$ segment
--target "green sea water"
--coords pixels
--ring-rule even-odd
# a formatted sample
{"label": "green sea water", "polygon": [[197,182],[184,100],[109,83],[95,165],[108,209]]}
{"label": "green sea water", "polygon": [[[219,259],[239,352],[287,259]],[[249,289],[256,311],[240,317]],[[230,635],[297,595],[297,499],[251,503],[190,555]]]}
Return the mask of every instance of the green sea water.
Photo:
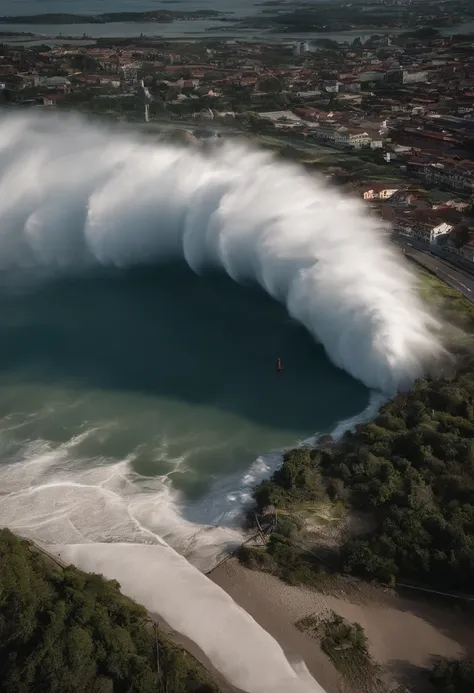
{"label": "green sea water", "polygon": [[[321,346],[274,301],[258,288],[238,285],[222,274],[197,276],[181,263],[132,271],[98,270],[84,275],[13,286],[5,282],[0,291],[0,522],[27,528],[27,533],[44,538],[42,531],[54,516],[54,535],[75,516],[74,527],[88,540],[120,540],[119,499],[128,495],[122,510],[127,513],[135,488],[142,499],[151,493],[156,504],[161,487],[180,492],[180,514],[193,522],[218,523],[233,500],[238,506],[240,484],[259,456],[290,446],[317,432],[330,432],[338,422],[362,411],[368,403],[368,389],[331,364]],[[85,516],[105,500],[90,501],[90,487],[109,488],[116,464],[127,470],[127,481],[112,487],[116,497],[113,522],[98,520],[92,536]],[[276,374],[275,359],[281,357],[284,372]],[[72,499],[66,503],[65,489]]]}

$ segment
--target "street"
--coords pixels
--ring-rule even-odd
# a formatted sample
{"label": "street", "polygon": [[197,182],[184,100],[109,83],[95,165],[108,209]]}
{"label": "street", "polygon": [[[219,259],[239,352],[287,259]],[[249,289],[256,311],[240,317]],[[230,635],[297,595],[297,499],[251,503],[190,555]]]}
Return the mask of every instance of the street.
{"label": "street", "polygon": [[467,299],[474,303],[474,276],[463,270],[456,268],[444,260],[430,253],[429,249],[423,250],[414,247],[413,243],[393,233],[390,239],[404,251],[406,256],[411,258],[424,267],[435,274],[440,279],[463,294]]}

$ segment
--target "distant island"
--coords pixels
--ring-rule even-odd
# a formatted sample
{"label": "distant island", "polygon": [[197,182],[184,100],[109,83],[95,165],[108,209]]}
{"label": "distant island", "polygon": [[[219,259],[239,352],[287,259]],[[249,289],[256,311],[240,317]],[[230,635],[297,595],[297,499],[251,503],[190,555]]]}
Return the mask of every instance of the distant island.
{"label": "distant island", "polygon": [[0,17],[0,23],[5,24],[97,24],[129,22],[158,22],[165,23],[177,20],[190,20],[207,19],[213,17],[220,17],[224,13],[214,10],[205,10],[186,11],[158,10],[139,12],[118,12],[106,13],[95,15],[87,15],[67,13],[50,13],[20,16],[6,16]]}
{"label": "distant island", "polygon": [[289,3],[284,0],[264,0],[258,5],[263,8],[260,15],[243,18],[239,24],[240,28],[262,30],[281,33],[308,32],[337,32],[357,30],[399,31],[413,27],[451,27],[472,17],[472,10],[454,1],[448,14],[442,6],[438,7],[423,1],[415,4],[409,3],[398,6],[396,12],[384,12],[379,10],[376,5],[366,5],[362,3],[353,3],[349,5],[339,2],[319,4],[315,7],[303,2]]}

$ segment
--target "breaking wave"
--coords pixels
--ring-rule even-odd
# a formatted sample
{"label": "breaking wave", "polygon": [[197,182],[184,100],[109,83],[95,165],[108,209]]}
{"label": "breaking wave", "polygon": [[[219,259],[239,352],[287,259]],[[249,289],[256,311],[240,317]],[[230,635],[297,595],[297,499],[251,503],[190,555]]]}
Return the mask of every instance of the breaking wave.
{"label": "breaking wave", "polygon": [[[222,268],[237,282],[258,282],[322,343],[333,362],[369,387],[386,395],[406,386],[423,371],[425,361],[440,351],[434,332],[437,326],[417,298],[414,278],[386,242],[378,221],[367,215],[361,203],[339,194],[295,167],[278,163],[272,156],[230,143],[209,153],[146,142],[132,136],[107,132],[77,119],[28,116],[0,119],[0,276],[9,280],[58,272],[81,272],[97,265],[129,267],[183,257],[196,273],[212,267]],[[176,629],[197,643],[220,672],[237,687],[251,693],[322,693],[319,684],[292,668],[277,642],[229,597],[196,569],[207,567],[219,551],[239,542],[241,535],[232,520],[249,497],[250,487],[281,463],[277,453],[259,459],[242,479],[228,479],[213,491],[216,507],[231,506],[226,527],[208,527],[183,521],[179,513],[179,499],[158,479],[135,478],[126,459],[114,466],[100,464],[94,469],[73,468],[71,457],[77,438],[55,450],[45,441],[37,441],[13,453],[3,450],[9,461],[0,471],[4,494],[0,500],[0,520],[21,533],[48,544],[64,559],[119,580],[124,592],[160,614]],[[335,436],[374,413],[383,397],[375,394],[362,416],[339,424]]]}
{"label": "breaking wave", "polygon": [[211,267],[223,268],[235,281],[257,282],[274,298],[285,303],[291,316],[304,324],[322,345],[333,362],[372,389],[390,393],[407,386],[422,373],[425,360],[439,350],[433,331],[437,326],[417,298],[414,278],[386,241],[379,221],[366,213],[361,202],[338,193],[294,166],[277,163],[274,156],[231,143],[208,153],[142,141],[127,134],[111,134],[77,119],[42,118],[30,115],[0,121],[0,269],[43,267],[77,269],[96,264],[124,267],[163,261],[181,255],[196,273]]}

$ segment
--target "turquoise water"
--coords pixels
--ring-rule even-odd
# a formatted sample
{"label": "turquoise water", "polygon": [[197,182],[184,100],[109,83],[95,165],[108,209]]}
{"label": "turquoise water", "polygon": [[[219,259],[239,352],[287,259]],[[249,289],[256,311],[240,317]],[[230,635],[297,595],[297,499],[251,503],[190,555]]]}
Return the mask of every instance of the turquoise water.
{"label": "turquoise water", "polygon": [[[116,0],[112,3],[108,0],[29,0],[2,0],[0,12],[0,16],[21,16],[34,14],[57,13],[95,14],[110,12],[145,11],[160,9],[172,11],[196,11],[204,9],[211,9],[225,13],[226,17],[238,21],[245,17],[258,16],[265,7],[254,0],[242,0],[238,3],[227,0]],[[7,32],[31,32],[48,36],[58,35],[80,37],[84,34],[93,37],[122,37],[137,36],[141,33],[150,36],[161,36],[165,38],[214,38],[218,36],[240,37],[249,40],[260,40],[262,34],[255,30],[244,30],[233,27],[232,23],[209,20],[188,20],[163,23],[128,22],[108,24],[68,24],[64,25],[52,24],[0,24],[0,30]],[[370,29],[358,29],[336,33],[301,32],[267,35],[268,39],[288,41],[299,39],[331,38],[342,41],[351,41],[362,35],[375,33]],[[471,21],[454,27],[442,28],[440,33],[447,35],[472,32],[474,26]],[[396,34],[404,30],[391,29],[389,33]]]}
{"label": "turquoise water", "polygon": [[[126,463],[132,486],[143,492],[143,479],[154,479],[153,495],[161,491],[157,481],[162,480],[168,490],[181,492],[181,513],[194,521],[217,522],[226,508],[226,478],[241,479],[260,455],[289,446],[317,431],[330,431],[339,420],[358,414],[368,403],[368,390],[329,362],[323,350],[302,327],[290,319],[282,307],[257,288],[240,286],[220,274],[198,277],[181,264],[136,271],[96,271],[86,276],[58,279],[23,288],[3,287],[0,292],[0,439],[3,449],[2,492],[28,492],[28,527],[31,534],[45,511],[43,494],[66,475],[68,485],[92,470],[114,470],[116,465]],[[285,368],[281,374],[275,372],[275,358],[280,357]],[[74,495],[74,510],[80,515],[81,494]],[[55,513],[56,500],[49,498],[48,507]],[[205,504],[208,493],[214,498],[210,508]],[[28,472],[23,479],[24,459],[28,459]]]}

